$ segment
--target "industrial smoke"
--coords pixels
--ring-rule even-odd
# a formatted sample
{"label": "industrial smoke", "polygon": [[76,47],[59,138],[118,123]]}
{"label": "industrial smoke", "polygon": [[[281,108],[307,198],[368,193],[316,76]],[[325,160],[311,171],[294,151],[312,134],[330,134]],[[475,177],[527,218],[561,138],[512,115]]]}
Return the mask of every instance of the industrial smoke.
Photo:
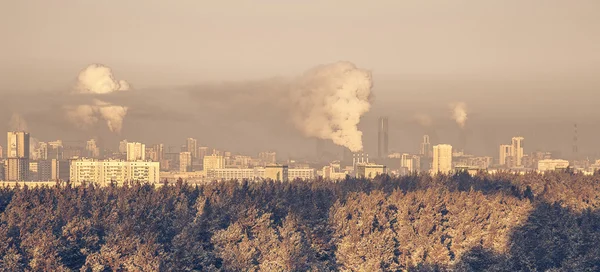
{"label": "industrial smoke", "polygon": [[101,94],[106,94],[118,91],[124,91],[129,90],[130,87],[127,81],[121,80],[115,80],[111,68],[100,64],[91,64],[79,73],[77,80],[76,90],[78,93]]}
{"label": "industrial smoke", "polygon": [[[123,125],[123,120],[127,113],[128,108],[120,105],[115,105],[98,99],[94,99],[93,103],[66,107],[66,114],[68,119],[83,128],[87,128],[98,122],[99,118],[104,119],[108,127],[111,132],[120,133]],[[130,89],[130,85],[124,80],[116,80],[113,75],[112,71],[109,67],[99,64],[91,64],[79,73],[74,92],[85,95],[106,95],[115,92],[122,91],[126,91]]]}
{"label": "industrial smoke", "polygon": [[338,62],[319,66],[308,71],[292,83],[292,89],[290,95],[291,103],[290,108],[293,122],[297,128],[303,132],[305,136],[331,140],[336,144],[347,147],[354,152],[363,150],[362,133],[357,127],[362,116],[370,110],[371,105],[370,101],[371,97],[372,77],[370,72],[356,67],[352,62]]}
{"label": "industrial smoke", "polygon": [[128,108],[126,107],[111,104],[107,102],[96,99],[93,104],[78,105],[73,107],[66,107],[66,113],[68,119],[82,128],[87,128],[95,124],[101,117],[105,120],[108,127],[111,132],[120,133],[123,125],[123,119],[127,113]]}
{"label": "industrial smoke", "polygon": [[459,126],[460,128],[464,128],[466,123],[467,118],[467,114],[466,105],[464,102],[459,102],[451,105],[452,109],[452,116],[453,118]]}

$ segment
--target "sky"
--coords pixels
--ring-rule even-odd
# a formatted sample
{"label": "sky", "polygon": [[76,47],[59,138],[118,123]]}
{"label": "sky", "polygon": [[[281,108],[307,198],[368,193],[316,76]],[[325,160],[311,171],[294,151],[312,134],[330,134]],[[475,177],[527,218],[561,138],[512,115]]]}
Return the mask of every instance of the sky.
{"label": "sky", "polygon": [[[390,147],[396,151],[415,152],[423,133],[435,133],[440,142],[458,144],[461,133],[469,138],[465,148],[474,153],[497,156],[497,146],[518,133],[526,138],[526,151],[555,150],[566,154],[571,149],[574,123],[579,123],[580,148],[594,154],[600,152],[595,140],[600,132],[600,109],[595,106],[600,97],[600,1],[573,1],[542,0],[520,1],[350,1],[201,1],[181,0],[174,3],[154,0],[106,1],[32,1],[0,1],[0,97],[0,123],[18,111],[29,123],[31,132],[46,140],[62,137],[81,139],[94,136],[106,138],[111,144],[120,138],[151,142],[164,141],[174,145],[191,136],[199,138],[201,144],[250,152],[273,147],[281,153],[307,155],[314,150],[314,140],[301,136],[283,117],[275,118],[270,115],[279,113],[256,109],[255,101],[227,103],[227,98],[235,98],[245,82],[259,82],[279,77],[294,77],[315,66],[340,61],[349,61],[373,73],[373,105],[358,127],[364,131],[364,147],[373,154],[376,147],[376,119],[383,114],[390,118]],[[93,62],[110,66],[115,76],[130,83],[135,94],[111,97],[115,103],[127,104],[130,109],[121,135],[115,135],[101,128],[82,130],[62,123],[57,112],[64,102],[56,94],[71,90],[80,71]],[[463,100],[470,111],[465,132],[461,132],[450,118],[448,104]],[[415,114],[426,114],[433,119],[432,127],[420,126],[414,119]],[[237,87],[215,88],[225,81]],[[206,105],[224,105],[208,110]]]}

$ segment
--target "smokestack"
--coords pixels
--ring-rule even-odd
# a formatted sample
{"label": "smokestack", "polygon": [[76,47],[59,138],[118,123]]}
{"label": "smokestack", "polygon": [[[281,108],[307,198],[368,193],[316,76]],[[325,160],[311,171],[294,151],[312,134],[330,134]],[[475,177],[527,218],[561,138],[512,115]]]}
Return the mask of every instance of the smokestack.
{"label": "smokestack", "polygon": [[291,95],[291,108],[292,119],[298,129],[302,131],[305,136],[331,140],[338,145],[346,147],[355,152],[363,150],[362,133],[357,126],[362,116],[370,110],[370,105],[372,82],[371,72],[356,67],[352,62],[338,62],[330,64],[319,66],[308,71],[293,84]]}

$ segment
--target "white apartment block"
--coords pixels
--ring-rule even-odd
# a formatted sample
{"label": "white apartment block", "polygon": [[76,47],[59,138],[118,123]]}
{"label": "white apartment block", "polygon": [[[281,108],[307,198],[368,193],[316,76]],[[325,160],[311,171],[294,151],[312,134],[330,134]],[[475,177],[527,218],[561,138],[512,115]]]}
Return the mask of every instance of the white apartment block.
{"label": "white apartment block", "polygon": [[288,169],[288,179],[291,180],[299,179],[304,180],[310,180],[315,178],[315,169],[309,168],[292,168]]}
{"label": "white apartment block", "polygon": [[79,159],[72,162],[70,166],[70,180],[73,182],[93,182],[103,186],[109,185],[113,181],[118,184],[122,184],[128,181],[135,181],[153,183],[158,183],[160,180],[159,171],[160,167],[158,162],[148,162],[142,161],[132,162],[113,160],[105,160]]}

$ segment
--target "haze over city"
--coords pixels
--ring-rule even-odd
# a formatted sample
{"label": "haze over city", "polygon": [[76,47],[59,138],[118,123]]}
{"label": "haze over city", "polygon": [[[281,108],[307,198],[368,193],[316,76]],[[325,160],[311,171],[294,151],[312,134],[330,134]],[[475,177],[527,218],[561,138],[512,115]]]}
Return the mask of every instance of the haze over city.
{"label": "haze over city", "polygon": [[[113,146],[123,139],[179,146],[185,137],[196,137],[203,145],[249,153],[270,149],[292,157],[309,157],[315,154],[315,138],[301,133],[279,99],[290,97],[285,86],[315,67],[345,60],[372,74],[373,85],[370,110],[361,117],[357,128],[364,133],[364,151],[374,154],[377,148],[377,117],[389,117],[390,151],[417,153],[422,134],[431,134],[436,143],[461,144],[460,128],[452,118],[451,103],[465,103],[467,110],[465,150],[478,155],[496,156],[498,145],[515,135],[526,137],[529,151],[544,150],[568,156],[572,148],[573,124],[577,122],[581,155],[597,156],[600,149],[594,142],[600,132],[597,107],[600,64],[600,23],[596,11],[599,7],[597,1],[579,1],[575,4],[558,1],[523,1],[440,3],[425,1],[411,3],[396,1],[380,2],[367,5],[360,1],[284,3],[273,1],[240,1],[235,4],[182,1],[175,5],[157,1],[49,2],[35,1],[36,9],[26,2],[3,2],[0,16],[3,44],[0,54],[0,122],[8,125],[12,114],[20,114],[27,123],[31,134],[40,139],[86,140],[97,136]],[[84,128],[65,117],[64,106],[95,103],[99,96],[73,96],[79,73],[96,62],[110,68],[115,79],[129,82],[131,90],[103,95],[102,102],[127,108],[120,133],[112,132],[103,120]]]}

